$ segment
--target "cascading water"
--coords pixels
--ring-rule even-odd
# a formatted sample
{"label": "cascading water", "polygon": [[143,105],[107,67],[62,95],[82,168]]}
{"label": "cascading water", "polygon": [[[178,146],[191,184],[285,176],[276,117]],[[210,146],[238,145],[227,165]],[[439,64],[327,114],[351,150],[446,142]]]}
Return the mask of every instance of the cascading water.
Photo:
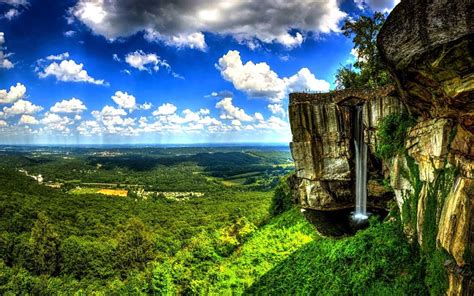
{"label": "cascading water", "polygon": [[355,167],[356,171],[355,178],[356,186],[355,190],[356,200],[356,208],[353,217],[356,220],[364,220],[368,218],[366,206],[367,196],[367,145],[364,141],[363,114],[363,105],[357,105],[355,110],[354,131],[355,160]]}

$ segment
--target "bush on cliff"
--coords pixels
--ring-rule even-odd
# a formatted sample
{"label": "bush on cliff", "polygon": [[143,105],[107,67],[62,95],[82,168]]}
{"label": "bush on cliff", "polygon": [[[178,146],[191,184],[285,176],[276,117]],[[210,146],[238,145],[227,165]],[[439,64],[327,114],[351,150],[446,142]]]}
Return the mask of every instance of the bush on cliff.
{"label": "bush on cliff", "polygon": [[378,141],[375,154],[380,158],[386,160],[396,155],[405,151],[405,142],[408,130],[411,127],[415,125],[415,120],[409,114],[405,113],[392,113],[381,120],[377,134]]}

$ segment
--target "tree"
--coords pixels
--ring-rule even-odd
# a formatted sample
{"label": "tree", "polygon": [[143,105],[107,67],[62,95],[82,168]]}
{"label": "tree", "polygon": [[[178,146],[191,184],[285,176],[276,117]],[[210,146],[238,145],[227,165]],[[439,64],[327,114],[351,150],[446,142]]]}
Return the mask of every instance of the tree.
{"label": "tree", "polygon": [[354,44],[354,49],[357,56],[357,61],[352,65],[346,65],[339,69],[336,75],[336,83],[338,88],[371,88],[381,86],[390,83],[390,77],[388,72],[381,60],[376,44],[376,38],[385,20],[385,15],[381,13],[377,12],[371,17],[367,16],[361,16],[356,20],[346,19],[341,29],[343,33],[346,37],[351,38]]}
{"label": "tree", "polygon": [[117,239],[118,244],[117,249],[117,257],[123,268],[138,268],[143,270],[147,262],[154,258],[154,242],[152,234],[145,226],[143,222],[138,218],[135,217],[128,220],[124,227],[118,232]]}
{"label": "tree", "polygon": [[37,219],[31,231],[31,234],[29,242],[32,258],[34,271],[38,274],[48,274],[50,275],[55,273],[57,269],[59,253],[58,251],[60,243],[59,235],[55,231],[52,224],[49,221],[47,216],[42,211],[37,215]]}

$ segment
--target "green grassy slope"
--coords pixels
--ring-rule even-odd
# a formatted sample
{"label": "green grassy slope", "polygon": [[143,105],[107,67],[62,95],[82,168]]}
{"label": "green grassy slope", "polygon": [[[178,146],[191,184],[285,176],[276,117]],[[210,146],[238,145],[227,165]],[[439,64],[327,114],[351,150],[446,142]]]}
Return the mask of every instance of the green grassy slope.
{"label": "green grassy slope", "polygon": [[407,243],[400,228],[399,222],[394,220],[383,223],[373,222],[368,229],[358,232],[355,236],[337,240],[318,236],[298,211],[294,209],[276,217],[258,231],[233,255],[225,260],[209,277],[214,279],[209,294],[233,295],[240,294],[265,295],[423,295],[427,293],[423,283],[423,277],[417,255]]}

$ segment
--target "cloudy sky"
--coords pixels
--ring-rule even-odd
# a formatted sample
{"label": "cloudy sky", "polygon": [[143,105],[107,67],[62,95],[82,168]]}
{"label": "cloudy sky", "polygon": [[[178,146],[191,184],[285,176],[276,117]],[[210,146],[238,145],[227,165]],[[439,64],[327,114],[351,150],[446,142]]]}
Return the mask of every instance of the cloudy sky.
{"label": "cloudy sky", "polygon": [[352,61],[352,43],[339,32],[343,19],[361,14],[370,15],[374,10],[389,12],[397,0],[257,0],[187,0],[165,1],[141,0],[0,0],[0,144],[42,144],[225,143],[248,142],[275,143],[288,142],[291,138],[287,115],[288,93],[295,91],[327,91],[333,88],[337,68]]}

